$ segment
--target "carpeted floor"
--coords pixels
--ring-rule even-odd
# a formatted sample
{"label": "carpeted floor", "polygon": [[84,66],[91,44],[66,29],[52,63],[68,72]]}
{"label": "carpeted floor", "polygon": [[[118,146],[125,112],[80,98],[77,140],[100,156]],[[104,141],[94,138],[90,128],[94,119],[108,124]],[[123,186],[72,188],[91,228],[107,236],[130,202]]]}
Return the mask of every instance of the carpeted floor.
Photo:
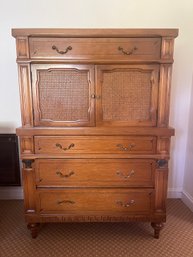
{"label": "carpeted floor", "polygon": [[36,239],[32,239],[24,221],[23,214],[23,201],[0,201],[0,257],[80,257],[193,257],[193,213],[178,199],[168,200],[168,216],[166,226],[161,232],[160,240],[153,239],[153,230],[149,224],[141,223],[106,223],[54,224],[46,224],[42,229],[39,235]]}

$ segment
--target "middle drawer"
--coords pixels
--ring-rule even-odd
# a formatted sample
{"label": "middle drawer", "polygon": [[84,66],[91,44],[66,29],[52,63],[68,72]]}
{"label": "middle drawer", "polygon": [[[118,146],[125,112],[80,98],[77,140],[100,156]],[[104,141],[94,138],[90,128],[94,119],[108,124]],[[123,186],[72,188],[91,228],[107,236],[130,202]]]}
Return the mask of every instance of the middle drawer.
{"label": "middle drawer", "polygon": [[35,153],[42,154],[76,154],[74,153],[81,154],[95,154],[99,153],[106,154],[124,154],[122,153],[131,154],[148,154],[155,153],[156,143],[156,137],[152,136],[35,136]]}
{"label": "middle drawer", "polygon": [[146,187],[154,187],[154,176],[156,165],[155,160],[151,159],[83,159],[35,159],[36,185],[40,187],[48,187],[52,186],[61,187],[75,187],[82,186],[86,187],[95,186],[97,187],[104,186],[110,187],[115,186],[119,186]]}

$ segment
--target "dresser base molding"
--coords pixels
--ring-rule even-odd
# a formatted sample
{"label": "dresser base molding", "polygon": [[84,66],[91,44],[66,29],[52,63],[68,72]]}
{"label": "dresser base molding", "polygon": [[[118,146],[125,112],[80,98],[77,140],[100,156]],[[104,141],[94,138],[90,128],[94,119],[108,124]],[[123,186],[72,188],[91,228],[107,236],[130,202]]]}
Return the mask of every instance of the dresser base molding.
{"label": "dresser base molding", "polygon": [[115,223],[121,222],[119,223],[126,222],[150,222],[150,223],[154,230],[154,238],[159,239],[160,233],[160,232],[164,226],[162,222],[154,220],[152,223],[152,219],[151,221],[149,217],[131,217],[125,216],[127,217],[119,216],[74,216],[74,218],[71,214],[71,216],[65,217],[64,216],[60,217],[43,217],[43,220],[39,219],[39,222],[32,222],[32,221],[28,223],[27,228],[31,231],[31,235],[34,239],[38,236],[39,232],[45,223],[58,223],[62,222],[69,223],[80,223],[84,222],[87,223],[92,222],[90,223],[109,222],[117,222]]}
{"label": "dresser base molding", "polygon": [[134,215],[130,216],[126,215],[104,215],[106,214],[100,215],[78,215],[74,214],[66,215],[50,215],[46,214],[44,215],[32,214],[34,215],[26,214],[25,217],[27,223],[28,223],[27,227],[31,232],[32,238],[36,238],[43,224],[50,223],[93,223],[106,222],[104,223],[112,222],[116,223],[129,222],[150,222],[150,223],[154,230],[154,238],[158,239],[160,234],[161,229],[163,228],[163,224],[166,220],[166,215],[163,213],[159,213],[157,216],[151,217],[148,215]]}
{"label": "dresser base molding", "polygon": [[100,215],[79,215],[75,214],[65,215],[64,214],[60,215],[50,215],[46,214],[41,216],[36,214],[30,215],[31,214],[26,214],[25,219],[27,223],[58,223],[62,222],[69,223],[74,222],[72,223],[87,222],[133,222],[137,221],[148,222],[152,222],[156,223],[161,222],[165,222],[166,220],[165,215],[163,214],[156,217],[151,217],[148,215],[133,215],[127,216],[129,215],[104,215],[106,214]]}

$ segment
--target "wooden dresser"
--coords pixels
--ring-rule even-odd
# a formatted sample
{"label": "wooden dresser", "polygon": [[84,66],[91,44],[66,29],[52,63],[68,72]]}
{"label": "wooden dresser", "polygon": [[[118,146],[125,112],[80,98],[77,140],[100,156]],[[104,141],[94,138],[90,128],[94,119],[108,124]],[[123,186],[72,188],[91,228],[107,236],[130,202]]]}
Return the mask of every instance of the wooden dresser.
{"label": "wooden dresser", "polygon": [[166,205],[168,166],[168,162],[170,154],[170,139],[174,134],[174,129],[168,127],[171,77],[173,58],[174,39],[178,33],[178,29],[13,29],[12,34],[16,39],[21,101],[22,127],[17,129],[17,134],[20,139],[20,154],[23,165],[23,175],[25,206],[25,217],[33,238],[37,236],[40,224],[50,222],[118,222],[139,221],[150,222],[154,230],[154,237],[159,239],[159,233],[166,219]]}

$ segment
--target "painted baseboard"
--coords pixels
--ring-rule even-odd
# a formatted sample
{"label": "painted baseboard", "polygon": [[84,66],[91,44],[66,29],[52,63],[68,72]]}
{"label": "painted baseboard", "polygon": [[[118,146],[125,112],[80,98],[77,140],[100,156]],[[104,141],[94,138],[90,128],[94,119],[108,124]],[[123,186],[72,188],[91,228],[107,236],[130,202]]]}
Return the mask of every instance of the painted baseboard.
{"label": "painted baseboard", "polygon": [[10,200],[19,199],[23,199],[23,188],[21,187],[0,187],[0,200]]}
{"label": "painted baseboard", "polygon": [[[0,187],[0,199],[10,200],[13,199],[23,199],[23,188],[21,187]],[[180,188],[169,188],[168,191],[168,198],[182,198],[182,189]],[[193,200],[189,200],[190,203],[191,201],[193,206]],[[186,196],[187,199],[191,199],[190,197]],[[184,194],[184,199],[186,194]]]}
{"label": "painted baseboard", "polygon": [[180,198],[181,200],[182,196],[182,188],[170,188],[168,189],[167,198]]}
{"label": "painted baseboard", "polygon": [[184,191],[182,193],[182,200],[186,206],[188,206],[193,213],[193,197],[188,193]]}

